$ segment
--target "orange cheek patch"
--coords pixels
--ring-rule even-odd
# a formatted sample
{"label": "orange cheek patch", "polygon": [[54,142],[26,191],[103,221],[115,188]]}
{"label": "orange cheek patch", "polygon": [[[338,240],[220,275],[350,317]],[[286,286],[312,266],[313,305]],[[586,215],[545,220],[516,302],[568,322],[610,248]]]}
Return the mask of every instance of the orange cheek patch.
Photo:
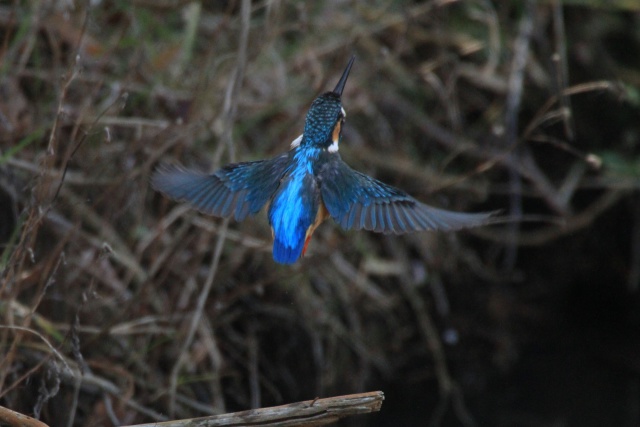
{"label": "orange cheek patch", "polygon": [[340,135],[341,127],[341,121],[338,121],[334,128],[332,135],[332,141],[338,141]]}

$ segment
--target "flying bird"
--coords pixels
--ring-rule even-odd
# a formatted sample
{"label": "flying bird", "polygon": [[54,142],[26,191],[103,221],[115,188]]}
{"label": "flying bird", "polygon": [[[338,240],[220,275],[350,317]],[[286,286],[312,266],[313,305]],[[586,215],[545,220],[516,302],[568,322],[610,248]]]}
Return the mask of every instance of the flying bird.
{"label": "flying bird", "polygon": [[288,151],[270,159],[229,164],[212,174],[202,174],[177,166],[162,165],[152,174],[151,183],[153,188],[173,199],[186,202],[201,212],[218,217],[234,217],[238,222],[259,212],[268,203],[268,220],[273,234],[273,258],[278,263],[293,264],[304,255],[315,229],[326,219],[330,217],[346,230],[367,230],[388,234],[401,234],[419,231],[447,231],[484,225],[493,222],[495,212],[475,213],[463,213],[440,209],[422,203],[401,190],[354,170],[345,163],[338,152],[346,113],[342,106],[341,97],[355,57],[352,57],[334,89],[319,96],[314,100],[306,116],[303,133],[292,142]]}

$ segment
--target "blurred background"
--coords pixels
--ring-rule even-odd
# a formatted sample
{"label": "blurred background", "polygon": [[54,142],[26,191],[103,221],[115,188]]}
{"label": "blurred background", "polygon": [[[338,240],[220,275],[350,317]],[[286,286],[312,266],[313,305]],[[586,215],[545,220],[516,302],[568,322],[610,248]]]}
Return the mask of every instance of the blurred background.
{"label": "blurred background", "polygon": [[[51,426],[110,426],[201,416],[379,389],[386,393],[381,412],[342,420],[343,426],[640,426],[640,5],[634,1],[354,1],[196,1],[172,0],[18,1],[0,1],[0,405],[39,418]],[[151,191],[147,180],[159,162],[172,162],[209,172],[227,163],[272,157],[286,150],[302,129],[307,108],[317,95],[334,87],[350,55],[357,57],[342,99],[347,115],[341,147],[342,158],[354,168],[403,189],[424,202],[444,208],[470,212],[500,209],[524,221],[451,234],[425,233],[397,237],[344,231],[330,220],[317,230],[306,257],[294,266],[279,266],[272,261],[270,230],[264,213],[239,224],[198,214]]]}

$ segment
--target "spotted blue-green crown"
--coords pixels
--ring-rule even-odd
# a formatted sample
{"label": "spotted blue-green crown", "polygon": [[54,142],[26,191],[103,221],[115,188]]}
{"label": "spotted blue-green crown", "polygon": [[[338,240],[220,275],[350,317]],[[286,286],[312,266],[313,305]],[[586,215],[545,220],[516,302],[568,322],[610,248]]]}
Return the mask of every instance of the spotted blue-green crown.
{"label": "spotted blue-green crown", "polygon": [[341,101],[341,96],[351,68],[356,57],[352,57],[346,67],[341,78],[333,91],[324,93],[314,100],[306,116],[302,145],[326,147],[332,143],[332,133],[337,122],[342,119],[343,111]]}
{"label": "spotted blue-green crown", "polygon": [[342,109],[340,96],[332,92],[327,92],[314,100],[306,117],[304,132],[304,138],[302,144],[306,144],[314,146],[323,146],[331,144],[332,140],[332,134],[335,124],[340,118]]}

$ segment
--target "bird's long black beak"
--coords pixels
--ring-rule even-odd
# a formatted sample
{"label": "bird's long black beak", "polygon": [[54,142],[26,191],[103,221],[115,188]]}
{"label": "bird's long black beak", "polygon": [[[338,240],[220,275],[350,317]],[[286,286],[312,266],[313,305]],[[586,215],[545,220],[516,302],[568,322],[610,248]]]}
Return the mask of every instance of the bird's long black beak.
{"label": "bird's long black beak", "polygon": [[346,83],[348,77],[352,66],[355,60],[355,55],[353,55],[349,61],[342,75],[333,92],[338,95],[341,96]]}

